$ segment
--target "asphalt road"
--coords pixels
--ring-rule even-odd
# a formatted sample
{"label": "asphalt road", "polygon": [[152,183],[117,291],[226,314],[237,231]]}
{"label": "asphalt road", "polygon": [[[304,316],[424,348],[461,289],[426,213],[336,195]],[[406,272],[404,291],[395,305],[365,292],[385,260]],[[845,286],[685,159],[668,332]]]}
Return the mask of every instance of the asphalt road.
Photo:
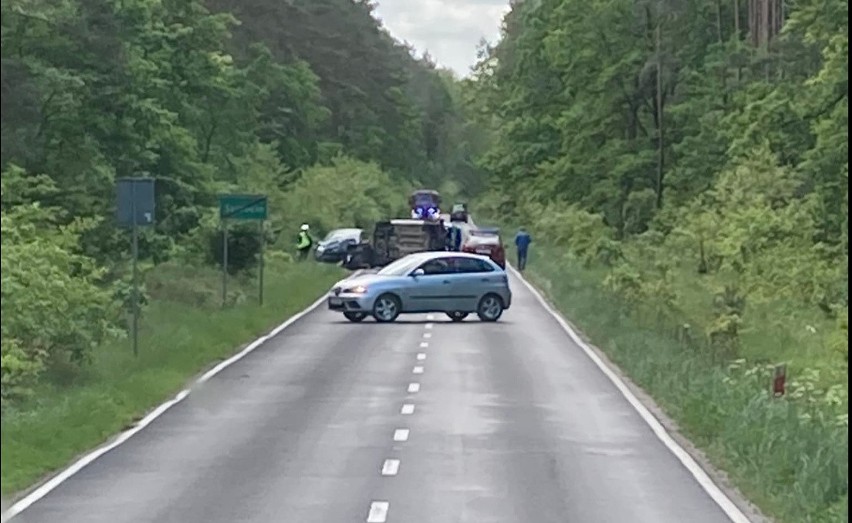
{"label": "asphalt road", "polygon": [[441,315],[404,317],[394,325],[351,324],[321,307],[210,380],[138,434],[80,471],[12,520],[18,523],[85,523],[380,522],[440,522],[715,523],[729,520],[606,377],[571,340],[524,286],[513,277],[514,305],[497,324],[484,324],[472,319],[455,325]]}

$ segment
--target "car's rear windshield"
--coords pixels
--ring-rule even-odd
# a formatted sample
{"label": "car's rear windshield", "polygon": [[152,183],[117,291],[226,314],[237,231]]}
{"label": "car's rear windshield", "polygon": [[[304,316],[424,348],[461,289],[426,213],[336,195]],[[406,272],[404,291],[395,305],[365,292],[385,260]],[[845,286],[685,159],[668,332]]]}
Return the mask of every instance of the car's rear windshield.
{"label": "car's rear windshield", "polygon": [[357,237],[359,231],[356,229],[337,229],[329,232],[325,237],[323,241],[326,242],[343,240],[349,238],[353,238]]}
{"label": "car's rear windshield", "polygon": [[497,228],[493,228],[490,227],[486,228],[481,228],[471,229],[470,234],[478,236],[488,236],[499,235],[500,230]]}
{"label": "car's rear windshield", "polygon": [[475,245],[498,245],[501,243],[498,235],[473,235],[468,239],[468,244]]}
{"label": "car's rear windshield", "polygon": [[414,198],[415,205],[422,206],[433,206],[437,204],[436,199],[429,195],[419,195]]}

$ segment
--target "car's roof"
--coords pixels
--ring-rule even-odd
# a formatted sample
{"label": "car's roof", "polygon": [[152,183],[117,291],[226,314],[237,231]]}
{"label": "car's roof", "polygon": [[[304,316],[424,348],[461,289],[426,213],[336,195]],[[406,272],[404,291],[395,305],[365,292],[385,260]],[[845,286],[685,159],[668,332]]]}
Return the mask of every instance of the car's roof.
{"label": "car's roof", "polygon": [[355,234],[363,232],[363,230],[359,228],[341,228],[339,229],[334,229],[330,231],[330,233],[341,234]]}
{"label": "car's roof", "polygon": [[389,221],[393,225],[421,225],[427,222],[425,220],[411,219],[394,219]]}
{"label": "car's roof", "polygon": [[473,253],[469,253],[453,251],[426,251],[424,252],[414,253],[407,256],[409,258],[415,258],[413,257],[421,258],[425,260],[446,257],[455,257],[468,258],[482,260],[491,260],[486,256]]}

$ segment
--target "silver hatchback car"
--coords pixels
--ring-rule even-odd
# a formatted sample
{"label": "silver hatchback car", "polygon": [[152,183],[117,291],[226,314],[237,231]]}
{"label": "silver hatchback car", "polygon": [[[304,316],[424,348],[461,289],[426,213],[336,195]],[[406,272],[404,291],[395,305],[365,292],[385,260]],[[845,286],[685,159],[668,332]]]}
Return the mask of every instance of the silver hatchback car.
{"label": "silver hatchback car", "polygon": [[393,322],[400,314],[413,313],[444,312],[454,321],[461,321],[474,311],[482,321],[492,322],[498,320],[504,311],[510,307],[512,296],[509,286],[507,273],[487,257],[468,253],[436,251],[412,254],[393,262],[376,273],[343,280],[334,285],[327,297],[329,310],[342,312],[349,321],[358,322],[371,315],[379,322]]}

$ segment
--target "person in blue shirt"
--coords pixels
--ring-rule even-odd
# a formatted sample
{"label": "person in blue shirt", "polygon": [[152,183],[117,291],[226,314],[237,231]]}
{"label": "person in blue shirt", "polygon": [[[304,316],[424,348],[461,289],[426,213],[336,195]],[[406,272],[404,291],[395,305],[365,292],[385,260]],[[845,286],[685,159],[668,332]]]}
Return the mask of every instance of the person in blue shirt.
{"label": "person in blue shirt", "polygon": [[515,239],[515,244],[517,252],[518,265],[518,269],[522,271],[525,269],[528,255],[528,250],[529,246],[532,241],[531,237],[524,227],[520,227]]}

